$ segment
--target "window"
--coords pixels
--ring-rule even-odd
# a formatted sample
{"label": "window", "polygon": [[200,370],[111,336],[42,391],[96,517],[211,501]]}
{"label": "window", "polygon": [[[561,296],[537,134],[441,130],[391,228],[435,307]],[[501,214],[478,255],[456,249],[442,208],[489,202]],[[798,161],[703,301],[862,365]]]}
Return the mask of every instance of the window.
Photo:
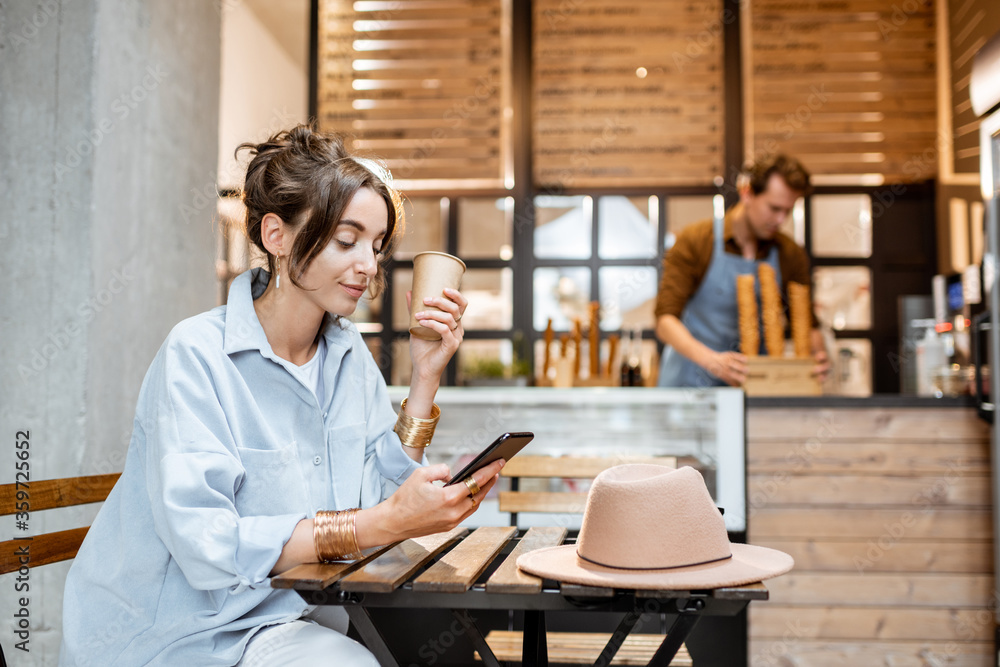
{"label": "window", "polygon": [[[894,391],[886,346],[896,339],[896,295],[930,292],[922,278],[933,274],[931,192],[911,183],[886,206],[872,185],[897,176],[911,152],[887,144],[900,133],[934,131],[923,96],[933,79],[932,68],[893,68],[867,54],[899,48],[898,34],[869,44],[861,67],[880,78],[852,104],[875,104],[881,111],[851,117],[879,132],[833,127],[838,110],[813,87],[816,72],[842,66],[823,58],[824,23],[802,19],[803,37],[792,45],[775,38],[788,22],[798,25],[800,10],[771,2],[732,14],[722,2],[568,3],[556,1],[458,0],[454,3],[319,1],[319,64],[313,73],[315,112],[324,128],[345,131],[355,138],[353,149],[385,157],[407,199],[408,230],[391,265],[390,285],[383,297],[369,301],[356,317],[391,383],[409,381],[405,296],[413,253],[435,249],[459,256],[469,266],[465,288],[472,301],[465,323],[469,348],[449,368],[445,381],[452,384],[468,377],[472,357],[492,354],[512,365],[516,357],[545,358],[543,342],[549,322],[558,337],[589,326],[596,306],[602,366],[620,332],[640,329],[646,347],[653,347],[653,309],[662,255],[685,225],[711,217],[714,198],[734,200],[733,175],[746,158],[782,149],[803,159],[821,187],[794,211],[785,230],[811,254],[823,318],[853,355],[886,367],[871,373],[877,391]],[[919,102],[899,126],[891,100],[878,91],[900,86],[902,99]],[[778,62],[788,49],[808,52],[793,64]],[[845,291],[870,298],[841,307]],[[838,16],[843,28],[861,21],[853,14]],[[923,23],[913,29],[931,44],[934,39]],[[894,242],[878,244],[880,224]],[[762,87],[791,93],[767,97]],[[534,354],[518,351],[518,336]],[[933,60],[933,49],[918,55]]]}
{"label": "window", "polygon": [[828,353],[831,364],[831,371],[827,386],[840,395],[864,396],[873,392],[873,382],[871,362],[873,317],[872,301],[873,273],[870,265],[873,238],[871,197],[864,193],[828,194],[818,193],[808,198],[809,222],[808,229],[809,249],[813,260],[812,279],[814,308],[822,329],[828,333]]}

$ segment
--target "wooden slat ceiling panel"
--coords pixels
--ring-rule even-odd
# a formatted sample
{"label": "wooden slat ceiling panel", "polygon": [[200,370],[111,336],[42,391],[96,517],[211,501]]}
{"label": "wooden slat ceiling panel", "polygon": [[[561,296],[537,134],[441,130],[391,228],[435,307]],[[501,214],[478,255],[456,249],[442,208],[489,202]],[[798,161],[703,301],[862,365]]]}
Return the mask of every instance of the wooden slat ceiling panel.
{"label": "wooden slat ceiling panel", "polygon": [[908,0],[904,7],[895,0],[756,0],[752,5],[748,39],[744,45],[751,72],[746,91],[748,122],[748,153],[755,156],[781,150],[797,156],[822,182],[825,178],[857,182],[874,177],[889,182],[929,179],[936,173],[935,157],[926,154],[936,146],[936,41],[933,0]]}
{"label": "wooden slat ceiling panel", "polygon": [[501,102],[503,79],[500,0],[395,0],[388,2],[324,0],[320,3],[320,42],[317,113],[323,129],[346,133],[352,140],[349,148],[384,159],[396,178],[407,181],[408,189],[419,188],[419,181],[434,179],[455,179],[458,188],[462,179],[487,179],[502,183]]}
{"label": "wooden slat ceiling panel", "polygon": [[534,183],[541,187],[599,187],[709,184],[724,171],[724,110],[722,21],[722,0],[624,0],[614,3],[578,3],[569,8],[564,0],[534,0],[533,5],[533,121]]}

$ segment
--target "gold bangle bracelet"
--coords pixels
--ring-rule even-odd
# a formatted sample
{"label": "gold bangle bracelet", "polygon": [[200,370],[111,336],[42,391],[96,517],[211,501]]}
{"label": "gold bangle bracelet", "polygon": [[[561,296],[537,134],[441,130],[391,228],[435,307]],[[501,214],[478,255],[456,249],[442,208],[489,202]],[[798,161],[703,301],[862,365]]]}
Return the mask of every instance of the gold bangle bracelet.
{"label": "gold bangle bracelet", "polygon": [[441,414],[440,407],[432,402],[431,418],[418,418],[408,415],[405,411],[407,399],[403,399],[394,430],[399,437],[403,445],[412,448],[422,449],[427,447],[430,443]]}
{"label": "gold bangle bracelet", "polygon": [[362,557],[357,541],[356,530],[356,516],[359,508],[354,508],[337,513],[341,523],[337,534],[340,540],[340,550],[342,554],[342,558],[349,560],[355,560]]}
{"label": "gold bangle bracelet", "polygon": [[356,523],[356,515],[359,509],[354,508],[342,511],[319,511],[314,518],[314,545],[317,556],[322,562],[340,560],[355,560],[363,557],[357,540]]}
{"label": "gold bangle bracelet", "polygon": [[322,562],[335,559],[335,557],[330,548],[329,541],[329,537],[332,530],[332,524],[333,512],[319,511],[314,518],[314,546],[318,559]]}

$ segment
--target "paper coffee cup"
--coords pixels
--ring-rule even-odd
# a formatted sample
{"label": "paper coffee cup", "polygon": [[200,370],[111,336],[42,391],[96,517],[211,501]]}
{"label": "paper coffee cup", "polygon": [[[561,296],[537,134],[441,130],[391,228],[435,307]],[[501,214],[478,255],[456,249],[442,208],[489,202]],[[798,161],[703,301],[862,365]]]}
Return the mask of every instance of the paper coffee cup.
{"label": "paper coffee cup", "polygon": [[442,297],[444,288],[460,289],[462,277],[466,269],[465,263],[458,258],[445,253],[430,251],[418,253],[413,260],[413,277],[409,329],[410,335],[427,340],[441,340],[440,334],[433,330],[420,325],[413,315],[417,312],[439,311],[439,308],[424,304],[423,298]]}

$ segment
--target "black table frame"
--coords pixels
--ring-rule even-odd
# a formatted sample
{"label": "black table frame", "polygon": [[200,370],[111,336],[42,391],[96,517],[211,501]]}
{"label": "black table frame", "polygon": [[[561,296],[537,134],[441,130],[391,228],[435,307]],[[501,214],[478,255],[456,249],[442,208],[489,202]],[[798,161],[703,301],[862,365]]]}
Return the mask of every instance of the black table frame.
{"label": "black table frame", "polygon": [[[524,612],[522,664],[526,667],[544,667],[548,664],[545,619],[545,611],[599,611],[624,613],[623,618],[595,664],[602,667],[608,665],[643,613],[663,613],[676,616],[661,645],[649,663],[649,667],[667,667],[701,617],[707,615],[735,616],[754,599],[767,599],[766,589],[752,590],[733,588],[704,591],[645,591],[616,590],[609,595],[607,589],[567,586],[545,586],[538,594],[489,593],[481,582],[463,593],[450,593],[414,591],[409,582],[389,593],[364,593],[340,591],[336,582],[323,591],[298,590],[309,604],[334,604],[343,606],[363,641],[383,667],[398,667],[398,662],[367,610],[376,608],[415,609],[448,609],[463,626],[486,667],[499,667],[499,663],[478,627],[460,614],[460,610],[520,610]],[[600,594],[595,596],[588,595],[589,590]]]}

